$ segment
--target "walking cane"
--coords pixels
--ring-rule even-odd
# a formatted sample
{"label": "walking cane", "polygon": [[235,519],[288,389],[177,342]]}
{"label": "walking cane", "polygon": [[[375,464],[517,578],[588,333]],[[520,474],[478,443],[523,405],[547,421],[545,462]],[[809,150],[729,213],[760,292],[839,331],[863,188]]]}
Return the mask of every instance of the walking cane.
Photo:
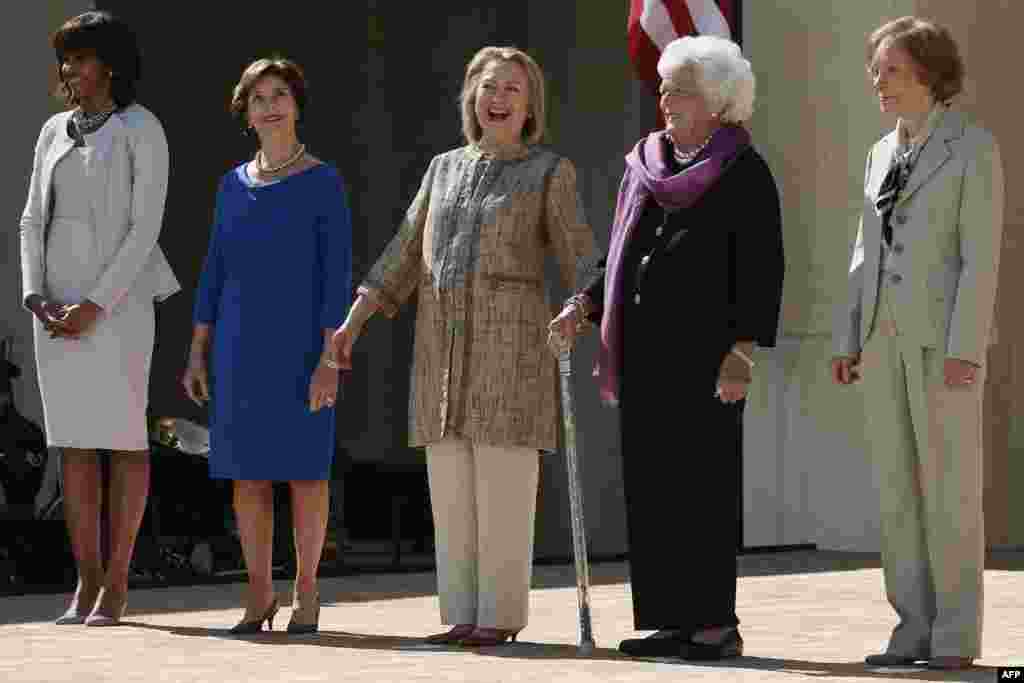
{"label": "walking cane", "polygon": [[578,599],[578,618],[579,622],[578,653],[584,656],[592,654],[595,647],[592,630],[589,593],[589,568],[587,554],[586,529],[584,524],[582,490],[576,444],[575,414],[573,404],[571,360],[571,351],[564,342],[558,352],[558,357],[565,438],[565,445],[569,490],[571,527]]}

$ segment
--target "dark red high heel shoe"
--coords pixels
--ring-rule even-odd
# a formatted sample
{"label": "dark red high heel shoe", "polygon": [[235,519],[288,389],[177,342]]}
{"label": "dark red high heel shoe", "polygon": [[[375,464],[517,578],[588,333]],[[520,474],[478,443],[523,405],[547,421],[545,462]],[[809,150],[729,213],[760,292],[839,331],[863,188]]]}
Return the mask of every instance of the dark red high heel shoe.
{"label": "dark red high heel shoe", "polygon": [[447,632],[430,635],[426,637],[423,641],[429,644],[456,644],[473,633],[476,628],[475,624],[457,624]]}
{"label": "dark red high heel shoe", "polygon": [[521,629],[501,629],[495,628],[477,627],[469,636],[459,641],[460,645],[468,647],[489,647],[507,644],[516,640],[518,634]]}

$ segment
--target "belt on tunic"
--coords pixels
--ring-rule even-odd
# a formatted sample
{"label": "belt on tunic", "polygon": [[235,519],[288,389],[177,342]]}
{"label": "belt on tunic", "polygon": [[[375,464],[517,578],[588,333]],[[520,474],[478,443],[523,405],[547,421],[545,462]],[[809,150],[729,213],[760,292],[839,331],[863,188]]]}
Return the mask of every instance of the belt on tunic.
{"label": "belt on tunic", "polygon": [[481,275],[482,279],[487,283],[487,287],[493,291],[507,290],[508,291],[520,291],[541,289],[544,285],[541,279],[528,277],[504,275]]}

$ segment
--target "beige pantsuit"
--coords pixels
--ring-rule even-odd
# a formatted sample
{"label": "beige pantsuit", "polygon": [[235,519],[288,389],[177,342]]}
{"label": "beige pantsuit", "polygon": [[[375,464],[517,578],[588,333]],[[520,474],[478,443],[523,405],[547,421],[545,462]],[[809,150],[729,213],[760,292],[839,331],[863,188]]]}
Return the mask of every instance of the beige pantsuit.
{"label": "beige pantsuit", "polygon": [[981,656],[984,543],[982,499],[982,400],[985,368],[981,368],[972,387],[946,388],[943,373],[944,355],[902,335],[888,300],[889,285],[880,289],[876,323],[861,354],[868,434],[875,445],[870,452],[879,488],[882,523],[882,555],[887,596],[900,618],[887,648],[890,653],[927,658],[931,656]]}
{"label": "beige pantsuit", "polygon": [[539,471],[539,454],[536,449],[490,446],[458,438],[448,438],[427,447],[427,466],[434,521],[439,600],[443,624],[475,624],[481,627],[518,630],[526,626],[533,554],[534,523]]}
{"label": "beige pantsuit", "polygon": [[[980,657],[981,645],[984,546],[981,412],[987,350],[993,334],[993,316],[1003,221],[1003,174],[998,145],[990,133],[968,122],[961,112],[940,106],[934,114],[935,124],[891,213],[891,246],[883,241],[883,224],[875,203],[899,142],[896,130],[875,144],[867,156],[862,219],[849,269],[849,298],[839,311],[835,329],[836,355],[861,355],[868,447],[879,489],[886,593],[899,618],[886,652],[913,657]],[[979,368],[973,385],[945,387],[944,364],[947,359],[970,362]]]}

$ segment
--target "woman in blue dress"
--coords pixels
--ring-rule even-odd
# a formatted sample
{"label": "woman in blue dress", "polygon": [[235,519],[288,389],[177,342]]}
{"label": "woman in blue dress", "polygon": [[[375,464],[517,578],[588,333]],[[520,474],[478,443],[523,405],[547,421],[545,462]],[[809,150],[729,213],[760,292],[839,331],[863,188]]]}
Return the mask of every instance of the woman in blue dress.
{"label": "woman in blue dress", "polygon": [[210,476],[234,480],[234,506],[249,578],[249,592],[244,617],[231,633],[257,633],[265,620],[270,629],[279,604],[272,585],[273,481],[290,482],[297,571],[289,633],[316,632],[319,613],[316,574],[326,532],[329,474],[335,446],[335,405],[340,367],[329,356],[331,335],[345,317],[351,300],[351,222],[343,182],[337,170],[306,153],[296,134],[296,123],[305,105],[306,89],[302,70],[288,59],[260,59],[247,67],[235,89],[230,108],[261,143],[254,159],[230,171],[221,180],[209,250],[196,295],[193,338],[183,383],[190,398],[200,404],[210,402],[211,449]]}

